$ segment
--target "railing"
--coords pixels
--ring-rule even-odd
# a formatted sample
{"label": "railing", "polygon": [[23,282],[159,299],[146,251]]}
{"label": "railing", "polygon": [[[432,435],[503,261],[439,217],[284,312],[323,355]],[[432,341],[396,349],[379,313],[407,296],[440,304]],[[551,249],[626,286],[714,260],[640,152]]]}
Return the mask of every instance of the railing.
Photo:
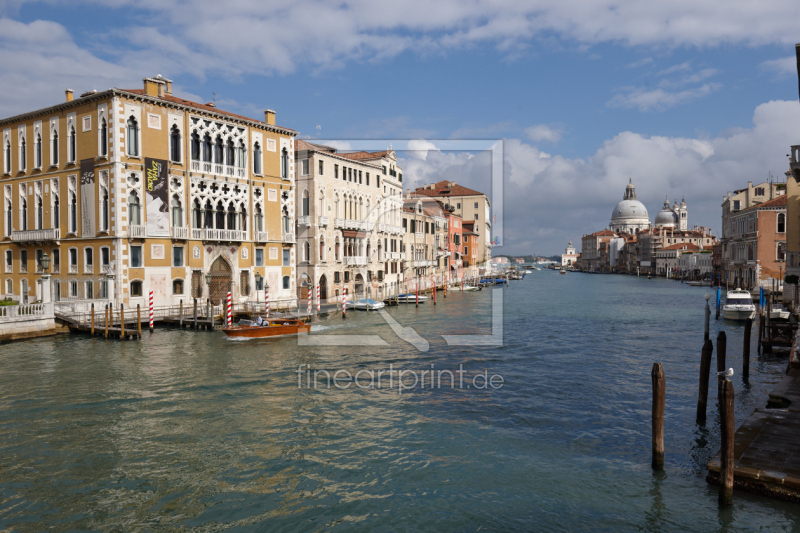
{"label": "railing", "polygon": [[229,165],[215,163],[202,161],[192,160],[190,166],[191,170],[194,171],[201,172],[223,176],[235,176],[241,178],[247,178],[247,173],[246,168]]}
{"label": "railing", "polygon": [[131,238],[143,238],[147,236],[146,225],[128,225],[128,233]]}
{"label": "railing", "polygon": [[27,262],[21,262],[20,265],[20,273],[28,273],[28,271]]}
{"label": "railing", "polygon": [[224,165],[220,164],[214,164],[213,169],[214,167],[214,171],[213,172],[218,175],[223,175],[224,169]]}
{"label": "railing", "polygon": [[363,256],[345,256],[344,259],[344,263],[347,265],[365,266],[367,263],[367,257]]}
{"label": "railing", "polygon": [[310,216],[299,216],[297,220],[298,224],[299,225],[303,225],[308,226],[311,224],[310,219],[311,221]]}
{"label": "railing", "polygon": [[258,242],[266,242],[269,240],[268,237],[268,231],[256,231],[255,234],[255,241]]}
{"label": "railing", "polygon": [[419,260],[415,261],[411,261],[411,267],[414,268],[421,267],[434,266],[436,265],[436,261],[428,260]]}
{"label": "railing", "polygon": [[293,233],[283,233],[283,235],[282,242],[291,243],[295,243],[295,234]]}
{"label": "railing", "polygon": [[171,226],[171,235],[173,239],[180,239],[184,240],[188,239],[189,232],[187,227]]}
{"label": "railing", "polygon": [[16,242],[39,241],[45,241],[60,240],[60,228],[53,228],[49,229],[44,229],[20,231],[12,231],[12,241]]}
{"label": "railing", "polygon": [[203,228],[191,228],[191,238],[206,241],[215,241],[238,242],[243,241],[247,239],[247,232],[242,230]]}
{"label": "railing", "polygon": [[190,167],[192,171],[200,171],[200,162],[198,161],[193,161],[195,160],[191,161],[191,165]]}
{"label": "railing", "polygon": [[53,303],[35,304],[20,305],[0,306],[0,322],[4,322],[22,319],[27,319],[35,317],[53,317]]}
{"label": "railing", "polygon": [[416,238],[420,238],[424,237],[424,233],[420,231],[416,231],[415,234],[415,236]]}
{"label": "railing", "polygon": [[320,226],[327,226],[329,222],[329,221],[328,217],[324,216],[320,216],[318,219],[318,222]]}
{"label": "railing", "polygon": [[334,226],[338,228],[344,228],[344,219],[340,218],[335,218],[334,221]]}

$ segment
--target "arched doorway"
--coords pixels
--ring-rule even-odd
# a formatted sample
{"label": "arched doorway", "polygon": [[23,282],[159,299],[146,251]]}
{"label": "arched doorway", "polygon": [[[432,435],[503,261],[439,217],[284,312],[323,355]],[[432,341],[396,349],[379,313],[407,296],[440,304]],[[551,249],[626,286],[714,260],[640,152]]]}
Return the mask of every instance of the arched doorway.
{"label": "arched doorway", "polygon": [[355,277],[354,295],[354,299],[357,298],[363,298],[366,297],[361,295],[364,291],[364,280],[362,274],[358,273]]}
{"label": "arched doorway", "polygon": [[232,269],[226,260],[220,255],[212,264],[209,271],[210,276],[209,297],[213,305],[217,305],[226,299],[227,295],[232,289]]}
{"label": "arched doorway", "polygon": [[308,298],[311,280],[307,274],[302,274],[301,277],[300,283],[297,289],[298,291],[298,298],[302,299],[304,300]]}
{"label": "arched doorway", "polygon": [[323,302],[327,301],[327,279],[325,275],[322,275],[319,281],[320,299]]}

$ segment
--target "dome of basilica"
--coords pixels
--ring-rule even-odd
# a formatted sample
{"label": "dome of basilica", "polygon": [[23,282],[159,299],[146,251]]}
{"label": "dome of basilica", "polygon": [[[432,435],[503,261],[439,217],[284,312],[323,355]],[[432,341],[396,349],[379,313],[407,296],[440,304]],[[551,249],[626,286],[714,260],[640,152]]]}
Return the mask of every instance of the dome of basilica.
{"label": "dome of basilica", "polygon": [[634,233],[640,230],[650,228],[649,216],[646,207],[636,199],[635,188],[630,181],[626,188],[623,200],[617,204],[612,213],[611,221],[609,227],[616,232]]}
{"label": "dome of basilica", "polygon": [[654,225],[657,227],[674,228],[678,228],[680,221],[677,213],[670,207],[668,198],[666,199],[661,211],[656,215]]}

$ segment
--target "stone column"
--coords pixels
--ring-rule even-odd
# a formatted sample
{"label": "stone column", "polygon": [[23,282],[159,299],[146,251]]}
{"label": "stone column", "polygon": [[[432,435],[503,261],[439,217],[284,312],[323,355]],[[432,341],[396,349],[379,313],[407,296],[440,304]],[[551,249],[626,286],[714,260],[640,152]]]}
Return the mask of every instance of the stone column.
{"label": "stone column", "polygon": [[40,300],[44,304],[50,303],[52,299],[51,296],[51,276],[46,273],[41,276],[41,291]]}

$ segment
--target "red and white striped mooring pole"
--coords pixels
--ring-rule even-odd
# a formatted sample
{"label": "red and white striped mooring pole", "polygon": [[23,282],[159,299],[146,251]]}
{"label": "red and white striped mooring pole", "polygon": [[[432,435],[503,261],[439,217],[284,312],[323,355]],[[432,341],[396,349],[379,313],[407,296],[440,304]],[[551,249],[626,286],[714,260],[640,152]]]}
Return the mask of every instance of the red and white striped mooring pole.
{"label": "red and white striped mooring pole", "polygon": [[320,312],[320,286],[321,285],[317,284],[316,289],[317,313],[319,314]]}
{"label": "red and white striped mooring pole", "polygon": [[310,319],[312,311],[312,294],[311,289],[309,289],[307,301],[307,314],[309,315],[309,319]]}
{"label": "red and white striped mooring pole", "polygon": [[269,293],[267,288],[264,289],[265,293],[265,318],[269,317],[270,308],[269,301]]}
{"label": "red and white striped mooring pole", "polygon": [[154,326],[154,294],[151,289],[149,292],[149,328],[152,333]]}
{"label": "red and white striped mooring pole", "polygon": [[231,326],[232,322],[231,306],[232,296],[231,292],[230,291],[227,295],[226,306],[227,304],[226,313],[226,324],[229,328]]}
{"label": "red and white striped mooring pole", "polygon": [[343,319],[346,318],[346,313],[347,293],[347,289],[346,286],[343,290],[342,307],[342,315]]}

